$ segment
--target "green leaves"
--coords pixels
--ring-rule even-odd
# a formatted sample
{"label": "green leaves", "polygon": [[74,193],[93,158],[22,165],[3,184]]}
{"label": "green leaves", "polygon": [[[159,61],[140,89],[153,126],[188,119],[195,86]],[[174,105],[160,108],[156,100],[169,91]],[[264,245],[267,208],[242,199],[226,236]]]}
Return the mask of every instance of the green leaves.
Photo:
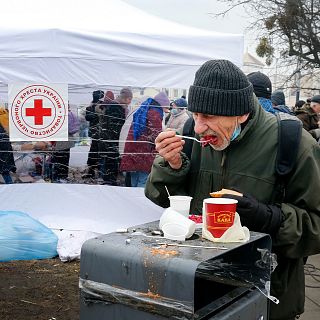
{"label": "green leaves", "polygon": [[259,57],[265,57],[266,59],[266,63],[267,65],[271,65],[273,59],[274,49],[267,37],[262,37],[259,41],[259,43],[256,49],[256,52]]}

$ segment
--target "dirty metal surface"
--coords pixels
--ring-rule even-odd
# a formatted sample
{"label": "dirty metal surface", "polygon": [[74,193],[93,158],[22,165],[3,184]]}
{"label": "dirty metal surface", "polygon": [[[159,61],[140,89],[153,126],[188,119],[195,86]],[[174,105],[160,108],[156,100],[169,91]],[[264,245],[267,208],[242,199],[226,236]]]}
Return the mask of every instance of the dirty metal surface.
{"label": "dirty metal surface", "polygon": [[260,267],[261,253],[256,249],[269,249],[271,245],[269,237],[262,234],[252,233],[248,243],[214,243],[201,238],[201,229],[198,229],[191,239],[183,242],[168,240],[158,235],[152,236],[158,228],[158,220],[151,223],[129,228],[128,232],[114,233],[105,235],[86,241],[82,247],[80,271],[80,285],[83,303],[87,304],[98,301],[111,304],[120,304],[132,307],[132,308],[167,318],[174,317],[178,319],[193,319],[197,310],[203,310],[206,304],[219,297],[219,292],[203,297],[203,292],[213,288],[222,288],[221,295],[228,293],[240,286],[251,287],[257,282],[257,277],[267,281],[270,276],[270,271],[267,263]]}

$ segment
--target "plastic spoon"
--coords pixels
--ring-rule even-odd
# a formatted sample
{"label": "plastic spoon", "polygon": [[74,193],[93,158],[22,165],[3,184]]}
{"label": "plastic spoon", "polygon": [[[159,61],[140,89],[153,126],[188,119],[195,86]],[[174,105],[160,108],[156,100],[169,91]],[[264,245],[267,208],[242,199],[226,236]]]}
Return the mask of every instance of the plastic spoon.
{"label": "plastic spoon", "polygon": [[193,140],[197,142],[202,144],[203,143],[209,142],[211,140],[205,140],[201,141],[197,139],[194,137],[180,135],[176,135],[176,136],[184,139],[188,139]]}
{"label": "plastic spoon", "polygon": [[168,195],[168,198],[170,198],[170,194],[166,185],[165,184],[165,189]]}

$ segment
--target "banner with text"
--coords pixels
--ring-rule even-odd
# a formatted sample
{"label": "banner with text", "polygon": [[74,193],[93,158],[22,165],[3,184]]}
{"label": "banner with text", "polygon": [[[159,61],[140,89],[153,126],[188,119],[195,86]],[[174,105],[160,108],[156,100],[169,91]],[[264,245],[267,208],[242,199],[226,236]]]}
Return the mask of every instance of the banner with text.
{"label": "banner with text", "polygon": [[26,84],[16,83],[8,85],[9,117],[9,131],[10,141],[68,141],[68,84]]}

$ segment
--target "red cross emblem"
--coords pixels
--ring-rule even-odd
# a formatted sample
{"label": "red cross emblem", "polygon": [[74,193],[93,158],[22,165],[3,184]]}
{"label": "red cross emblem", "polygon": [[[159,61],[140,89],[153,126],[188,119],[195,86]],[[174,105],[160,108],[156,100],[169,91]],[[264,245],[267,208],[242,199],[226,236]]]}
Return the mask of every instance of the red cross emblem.
{"label": "red cross emblem", "polygon": [[34,102],[34,108],[26,108],[26,116],[34,116],[35,125],[43,125],[43,117],[46,116],[51,116],[51,108],[43,108],[43,100],[41,99],[35,99]]}

